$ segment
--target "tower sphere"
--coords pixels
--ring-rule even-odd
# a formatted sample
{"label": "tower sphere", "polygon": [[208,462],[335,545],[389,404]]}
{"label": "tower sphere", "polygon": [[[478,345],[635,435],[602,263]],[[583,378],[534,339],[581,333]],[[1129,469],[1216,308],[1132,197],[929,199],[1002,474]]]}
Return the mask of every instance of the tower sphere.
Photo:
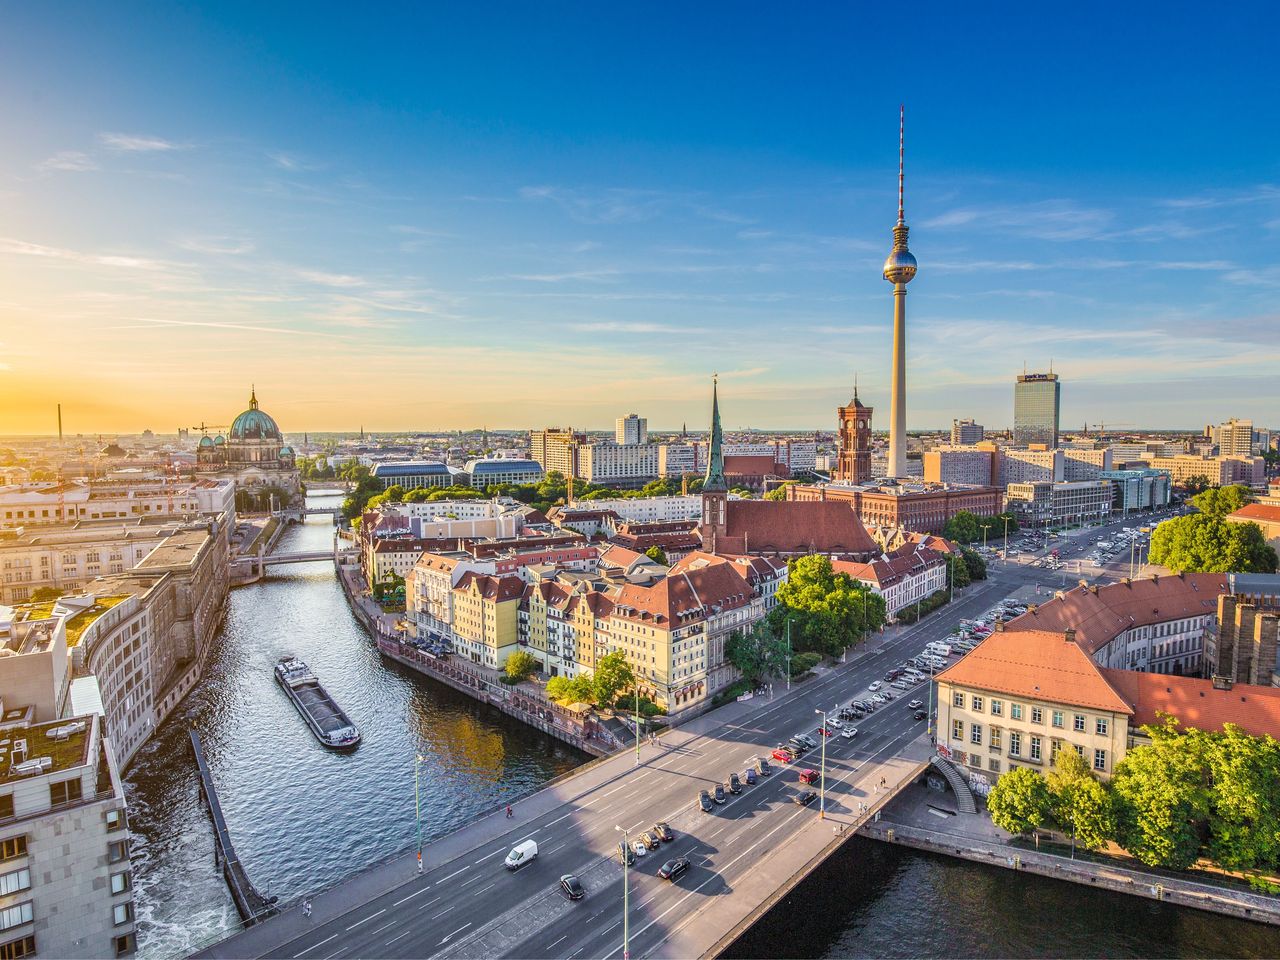
{"label": "tower sphere", "polygon": [[909,283],[914,277],[917,271],[917,260],[905,247],[901,249],[894,249],[884,263],[883,275],[886,280],[894,284],[903,283]]}

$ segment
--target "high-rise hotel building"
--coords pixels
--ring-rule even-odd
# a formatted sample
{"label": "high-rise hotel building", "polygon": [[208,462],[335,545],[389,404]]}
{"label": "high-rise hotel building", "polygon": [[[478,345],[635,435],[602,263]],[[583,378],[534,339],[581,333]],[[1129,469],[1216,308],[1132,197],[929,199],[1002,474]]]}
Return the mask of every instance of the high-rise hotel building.
{"label": "high-rise hotel building", "polygon": [[1045,444],[1051,448],[1058,446],[1060,409],[1060,381],[1055,373],[1023,374],[1018,376],[1015,388],[1014,411],[1014,445]]}

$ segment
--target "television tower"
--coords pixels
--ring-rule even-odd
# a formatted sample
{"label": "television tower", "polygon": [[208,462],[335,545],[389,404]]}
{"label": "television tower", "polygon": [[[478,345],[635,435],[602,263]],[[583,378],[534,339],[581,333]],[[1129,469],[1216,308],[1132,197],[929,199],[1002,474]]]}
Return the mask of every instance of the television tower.
{"label": "television tower", "polygon": [[904,107],[900,106],[898,217],[893,233],[894,241],[893,250],[885,262],[882,276],[894,285],[894,312],[891,410],[890,415],[890,435],[887,472],[889,477],[906,477],[907,444],[906,431],[906,286],[914,277],[917,271],[917,261],[908,249],[908,228],[905,221],[904,206]]}

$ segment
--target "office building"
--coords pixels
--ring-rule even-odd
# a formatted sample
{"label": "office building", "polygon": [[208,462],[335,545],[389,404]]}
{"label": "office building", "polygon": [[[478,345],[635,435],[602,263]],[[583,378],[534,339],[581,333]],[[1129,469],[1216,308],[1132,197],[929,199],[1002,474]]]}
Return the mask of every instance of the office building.
{"label": "office building", "polygon": [[1113,463],[1113,453],[1108,447],[1089,449],[1076,447],[1063,447],[1063,479],[1069,481],[1098,479],[1101,474],[1112,469]]}
{"label": "office building", "polygon": [[648,443],[647,419],[640,417],[633,413],[626,416],[617,418],[615,425],[615,442],[620,445],[635,445]]}
{"label": "office building", "polygon": [[1219,455],[1226,456],[1251,457],[1255,451],[1255,434],[1252,421],[1232,418],[1218,426],[1210,428],[1210,438],[1217,447]]}
{"label": "office building", "polygon": [[923,478],[926,483],[960,484],[989,486],[996,482],[996,465],[999,461],[1000,453],[996,448],[984,449],[973,447],[941,447],[924,453],[923,460]]}
{"label": "office building", "polygon": [[476,459],[468,462],[465,467],[471,487],[478,489],[485,489],[491,486],[506,484],[515,485],[539,484],[544,478],[543,468],[536,461],[524,459]]}
{"label": "office building", "polygon": [[971,419],[962,420],[954,419],[951,430],[951,445],[967,445],[979,443],[984,439],[984,427]]}
{"label": "office building", "polygon": [[1015,384],[1013,441],[1015,445],[1042,444],[1051,448],[1058,446],[1060,414],[1060,381],[1055,373],[1024,374],[1018,376]]}
{"label": "office building", "polygon": [[947,521],[963,510],[979,516],[995,516],[1004,509],[1004,491],[997,487],[936,483],[907,482],[898,484],[878,483],[858,485],[840,484],[790,485],[786,488],[788,501],[827,501],[849,505],[865,527],[900,527],[911,531],[941,533]]}
{"label": "office building", "polygon": [[530,432],[530,458],[542,466],[546,473],[557,472],[566,477],[578,476],[578,448],[587,442],[584,434],[576,433],[570,428],[547,428]]}
{"label": "office building", "polygon": [[998,455],[998,485],[1005,487],[1017,483],[1048,482],[1059,482],[1065,479],[1065,454],[1064,449],[1049,447],[1042,443],[1026,448],[1000,448]]}
{"label": "office building", "polygon": [[635,444],[619,444],[612,441],[581,445],[577,451],[577,476],[588,483],[614,487],[639,487],[659,476],[659,445],[647,443]]}
{"label": "office building", "polygon": [[1021,523],[1037,526],[1075,526],[1106,519],[1111,515],[1114,496],[1109,480],[1065,481],[1061,482],[1041,481],[1008,484],[1005,491],[1007,506],[1018,516]]}
{"label": "office building", "polygon": [[372,477],[379,482],[383,491],[397,485],[406,490],[434,487],[447,487],[453,484],[453,474],[444,463],[431,461],[402,461],[376,463],[372,470]]}
{"label": "office building", "polygon": [[1171,457],[1147,456],[1142,459],[1148,467],[1169,473],[1174,485],[1183,485],[1202,478],[1211,486],[1222,486],[1242,484],[1258,490],[1264,490],[1266,486],[1266,475],[1265,460],[1261,457],[1215,456],[1204,454],[1183,454]]}
{"label": "office building", "polygon": [[1124,515],[1137,511],[1158,509],[1168,505],[1171,499],[1172,484],[1170,476],[1166,471],[1147,468],[1134,468],[1102,471],[1097,479],[1111,481],[1113,493],[1113,510]]}

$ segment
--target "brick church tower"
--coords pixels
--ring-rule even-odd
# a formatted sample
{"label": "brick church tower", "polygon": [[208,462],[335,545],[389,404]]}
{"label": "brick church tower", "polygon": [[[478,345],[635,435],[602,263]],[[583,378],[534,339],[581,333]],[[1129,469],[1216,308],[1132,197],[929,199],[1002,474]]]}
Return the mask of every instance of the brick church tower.
{"label": "brick church tower", "polygon": [[856,384],[851,404],[838,408],[838,459],[832,479],[842,482],[859,483],[871,480],[871,424],[873,408],[863,405],[858,398]]}

